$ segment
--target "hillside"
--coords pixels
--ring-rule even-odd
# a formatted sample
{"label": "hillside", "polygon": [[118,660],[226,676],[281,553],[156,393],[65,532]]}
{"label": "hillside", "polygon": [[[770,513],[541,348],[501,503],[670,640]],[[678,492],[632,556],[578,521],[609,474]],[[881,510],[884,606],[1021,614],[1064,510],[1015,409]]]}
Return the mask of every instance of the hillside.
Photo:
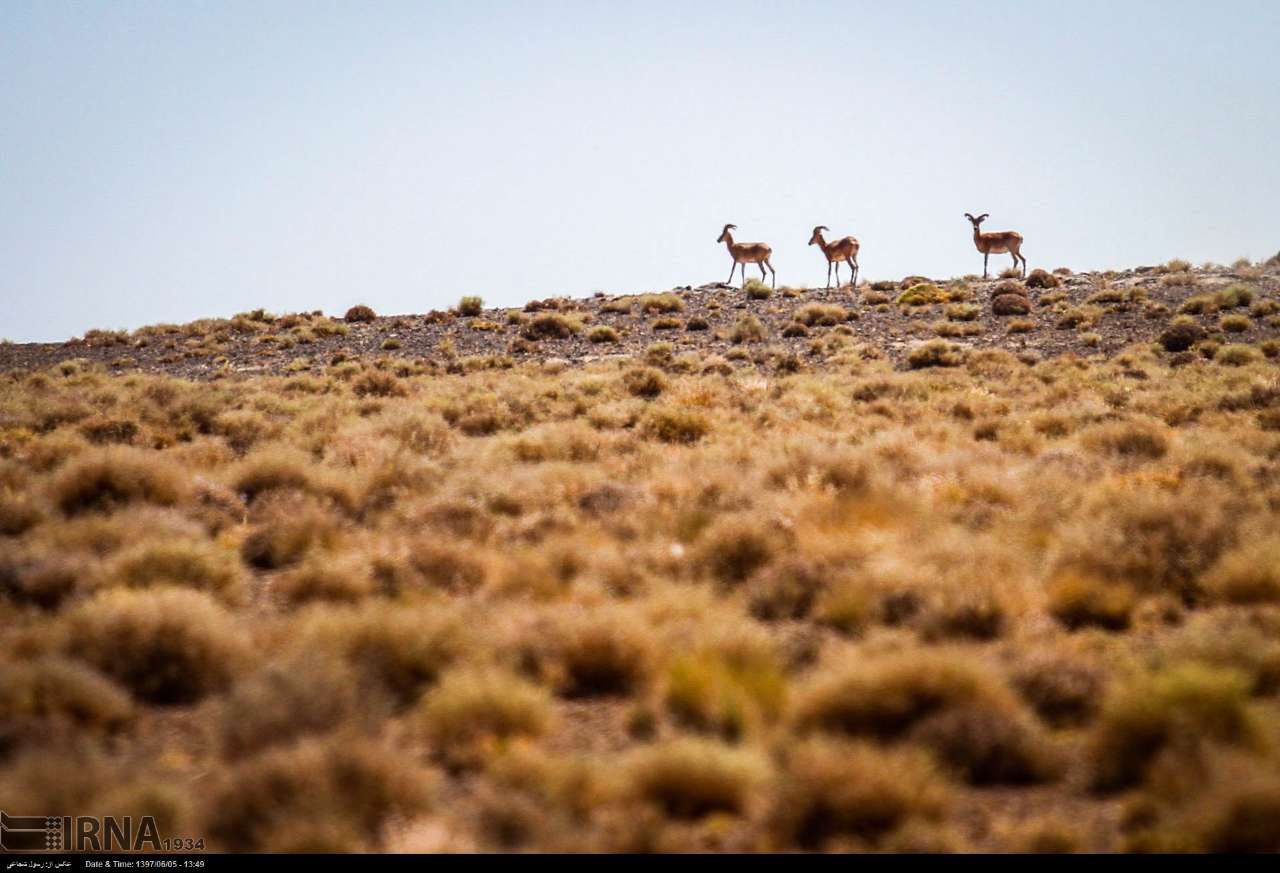
{"label": "hillside", "polygon": [[25,814],[155,814],[162,832],[227,850],[898,851],[1280,851],[1280,435],[1280,274],[1257,265],[1196,269],[1175,262],[1160,268],[1039,278],[1032,285],[913,279],[844,291],[782,290],[759,300],[721,286],[365,321],[267,313],[40,345],[0,345],[0,808]]}
{"label": "hillside", "polygon": [[[1130,344],[1153,341],[1186,301],[1244,282],[1259,298],[1274,299],[1280,284],[1280,269],[1253,266],[1193,268],[1174,261],[1172,265],[1115,272],[1050,275],[1044,283],[1017,284],[1029,301],[1027,315],[995,315],[990,306],[1003,280],[931,280],[921,277],[833,290],[780,288],[765,299],[750,299],[739,289],[717,284],[653,294],[534,301],[521,309],[482,309],[467,317],[452,310],[421,316],[385,316],[366,321],[343,321],[315,313],[275,316],[260,310],[226,319],[145,328],[131,333],[99,329],[64,343],[0,345],[0,369],[32,369],[75,358],[101,364],[116,372],[137,369],[203,379],[246,373],[318,372],[336,359],[397,356],[446,364],[487,359],[557,358],[576,363],[613,355],[637,354],[656,342],[670,343],[675,353],[694,351],[762,362],[793,356],[812,359],[816,341],[832,335],[870,344],[901,364],[912,346],[938,335],[970,348],[997,347],[1035,358],[1062,354],[1112,354]],[[1278,327],[1263,315],[1229,337],[1250,343],[1276,335]],[[1220,306],[1206,304],[1192,314],[1211,333],[1217,332]],[[909,290],[924,283],[935,289],[932,297]]]}

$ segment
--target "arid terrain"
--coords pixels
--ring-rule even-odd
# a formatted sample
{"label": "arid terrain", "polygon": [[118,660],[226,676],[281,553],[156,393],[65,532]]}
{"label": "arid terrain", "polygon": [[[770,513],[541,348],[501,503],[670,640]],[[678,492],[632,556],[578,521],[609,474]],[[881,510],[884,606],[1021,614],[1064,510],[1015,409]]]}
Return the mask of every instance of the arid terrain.
{"label": "arid terrain", "polygon": [[[1195,269],[1178,261],[1120,272],[1041,275],[1011,288],[1026,297],[1025,311],[995,314],[992,305],[1010,280],[910,278],[862,284],[858,289],[770,289],[751,281],[759,299],[722,284],[678,288],[664,293],[536,300],[519,309],[486,309],[477,297],[474,310],[380,317],[366,307],[353,307],[345,320],[311,312],[277,317],[262,310],[182,325],[156,325],[136,331],[94,330],[64,343],[0,344],[0,370],[36,369],[72,359],[101,365],[112,374],[140,370],[202,380],[239,375],[319,373],[348,359],[407,358],[433,368],[503,367],[549,357],[580,365],[607,357],[643,354],[653,343],[668,343],[673,354],[721,355],[736,363],[773,364],[795,357],[820,363],[823,345],[859,342],[871,345],[896,364],[904,363],[909,349],[932,337],[944,337],[965,348],[1002,348],[1032,360],[1069,352],[1082,356],[1113,354],[1130,344],[1154,341],[1189,298],[1196,301],[1239,284],[1261,298],[1276,300],[1280,271],[1252,265]],[[1255,342],[1278,335],[1266,300],[1263,313],[1220,330],[1223,315],[1249,315],[1249,304],[1224,309],[1215,303],[1194,307],[1193,318],[1222,342]]]}
{"label": "arid terrain", "polygon": [[497,311],[470,297],[448,311],[402,316],[255,313],[128,332],[98,330],[62,344],[0,344],[0,809],[20,815],[156,815],[162,833],[233,851],[1280,851],[1280,263],[1193,267],[1183,262],[1112,273],[1035,272],[1026,279],[906,279],[835,290],[709,286],[634,296],[547,300]]}

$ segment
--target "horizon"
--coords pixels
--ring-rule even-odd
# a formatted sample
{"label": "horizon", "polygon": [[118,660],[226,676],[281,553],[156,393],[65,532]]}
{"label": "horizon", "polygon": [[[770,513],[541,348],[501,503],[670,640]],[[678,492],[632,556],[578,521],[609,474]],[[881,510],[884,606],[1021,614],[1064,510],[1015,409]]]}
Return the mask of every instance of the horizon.
{"label": "horizon", "polygon": [[[0,339],[60,341],[87,331],[222,317],[248,310],[341,312],[360,302],[383,314],[445,309],[470,294],[497,308],[548,296],[634,293],[724,281],[730,259],[716,237],[724,223],[737,223],[736,239],[772,244],[779,287],[824,285],[826,261],[806,242],[814,224],[860,239],[860,280],[982,273],[965,212],[992,214],[983,229],[1021,231],[1030,268],[1119,269],[1183,258],[1193,263],[1264,260],[1280,250],[1280,174],[1273,157],[1280,121],[1269,111],[1280,77],[1268,60],[1280,6],[1243,1],[1210,11],[1193,3],[1031,4],[989,20],[964,7],[809,4],[782,12],[757,4],[649,4],[642,11],[569,4],[379,4],[375,7],[225,4],[176,9],[146,1],[128,6],[14,3],[0,9],[0,102],[10,134],[0,144],[0,188],[9,207],[0,217]],[[992,275],[1008,266],[1008,255],[992,255]]]}

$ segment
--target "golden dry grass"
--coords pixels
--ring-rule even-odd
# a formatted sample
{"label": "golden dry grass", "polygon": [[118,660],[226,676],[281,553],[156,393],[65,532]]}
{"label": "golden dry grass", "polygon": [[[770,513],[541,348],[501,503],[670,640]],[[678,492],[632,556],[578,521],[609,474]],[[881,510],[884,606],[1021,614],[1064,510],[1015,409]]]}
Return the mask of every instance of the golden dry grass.
{"label": "golden dry grass", "polygon": [[[899,371],[876,349],[831,332],[791,367],[757,367],[769,338],[745,317],[715,356],[655,344],[645,355],[572,367],[537,363],[425,373],[410,364],[338,360],[320,374],[195,382],[75,365],[0,379],[0,807],[32,813],[162,811],[167,827],[226,849],[871,850],[1277,849],[1268,818],[1280,798],[1280,545],[1280,369],[1248,343],[1220,346],[1212,356],[1138,345],[1108,357],[1035,360],[928,339]],[[538,310],[523,323],[530,340],[585,328],[573,315]],[[650,313],[679,312],[678,298],[657,294],[624,301]],[[847,318],[842,307],[808,306],[802,320],[817,327]],[[915,284],[908,295],[961,301],[965,289]],[[950,302],[948,324],[968,324],[976,304]],[[1250,305],[1240,294],[1217,293],[1214,308]]]}

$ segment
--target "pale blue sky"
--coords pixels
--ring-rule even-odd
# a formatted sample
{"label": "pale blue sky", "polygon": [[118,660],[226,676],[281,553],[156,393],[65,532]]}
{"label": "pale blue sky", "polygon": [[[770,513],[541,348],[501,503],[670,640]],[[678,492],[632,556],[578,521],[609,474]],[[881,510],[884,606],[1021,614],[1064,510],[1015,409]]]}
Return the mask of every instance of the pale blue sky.
{"label": "pale blue sky", "polygon": [[815,223],[860,237],[864,278],[962,274],[981,269],[963,211],[992,213],[987,229],[1017,228],[1032,266],[1088,268],[1270,256],[1280,247],[1280,67],[1275,58],[1280,2],[759,3],[35,2],[0,0],[0,336],[16,340],[61,339],[84,331],[231,314],[248,309],[341,311],[359,301],[383,313],[422,312],[477,293],[490,304],[519,304],[534,296],[649,290],[725,279],[729,256],[714,241],[726,221],[740,225],[739,239],[772,243],[779,283],[822,284],[826,263],[806,242]]}

